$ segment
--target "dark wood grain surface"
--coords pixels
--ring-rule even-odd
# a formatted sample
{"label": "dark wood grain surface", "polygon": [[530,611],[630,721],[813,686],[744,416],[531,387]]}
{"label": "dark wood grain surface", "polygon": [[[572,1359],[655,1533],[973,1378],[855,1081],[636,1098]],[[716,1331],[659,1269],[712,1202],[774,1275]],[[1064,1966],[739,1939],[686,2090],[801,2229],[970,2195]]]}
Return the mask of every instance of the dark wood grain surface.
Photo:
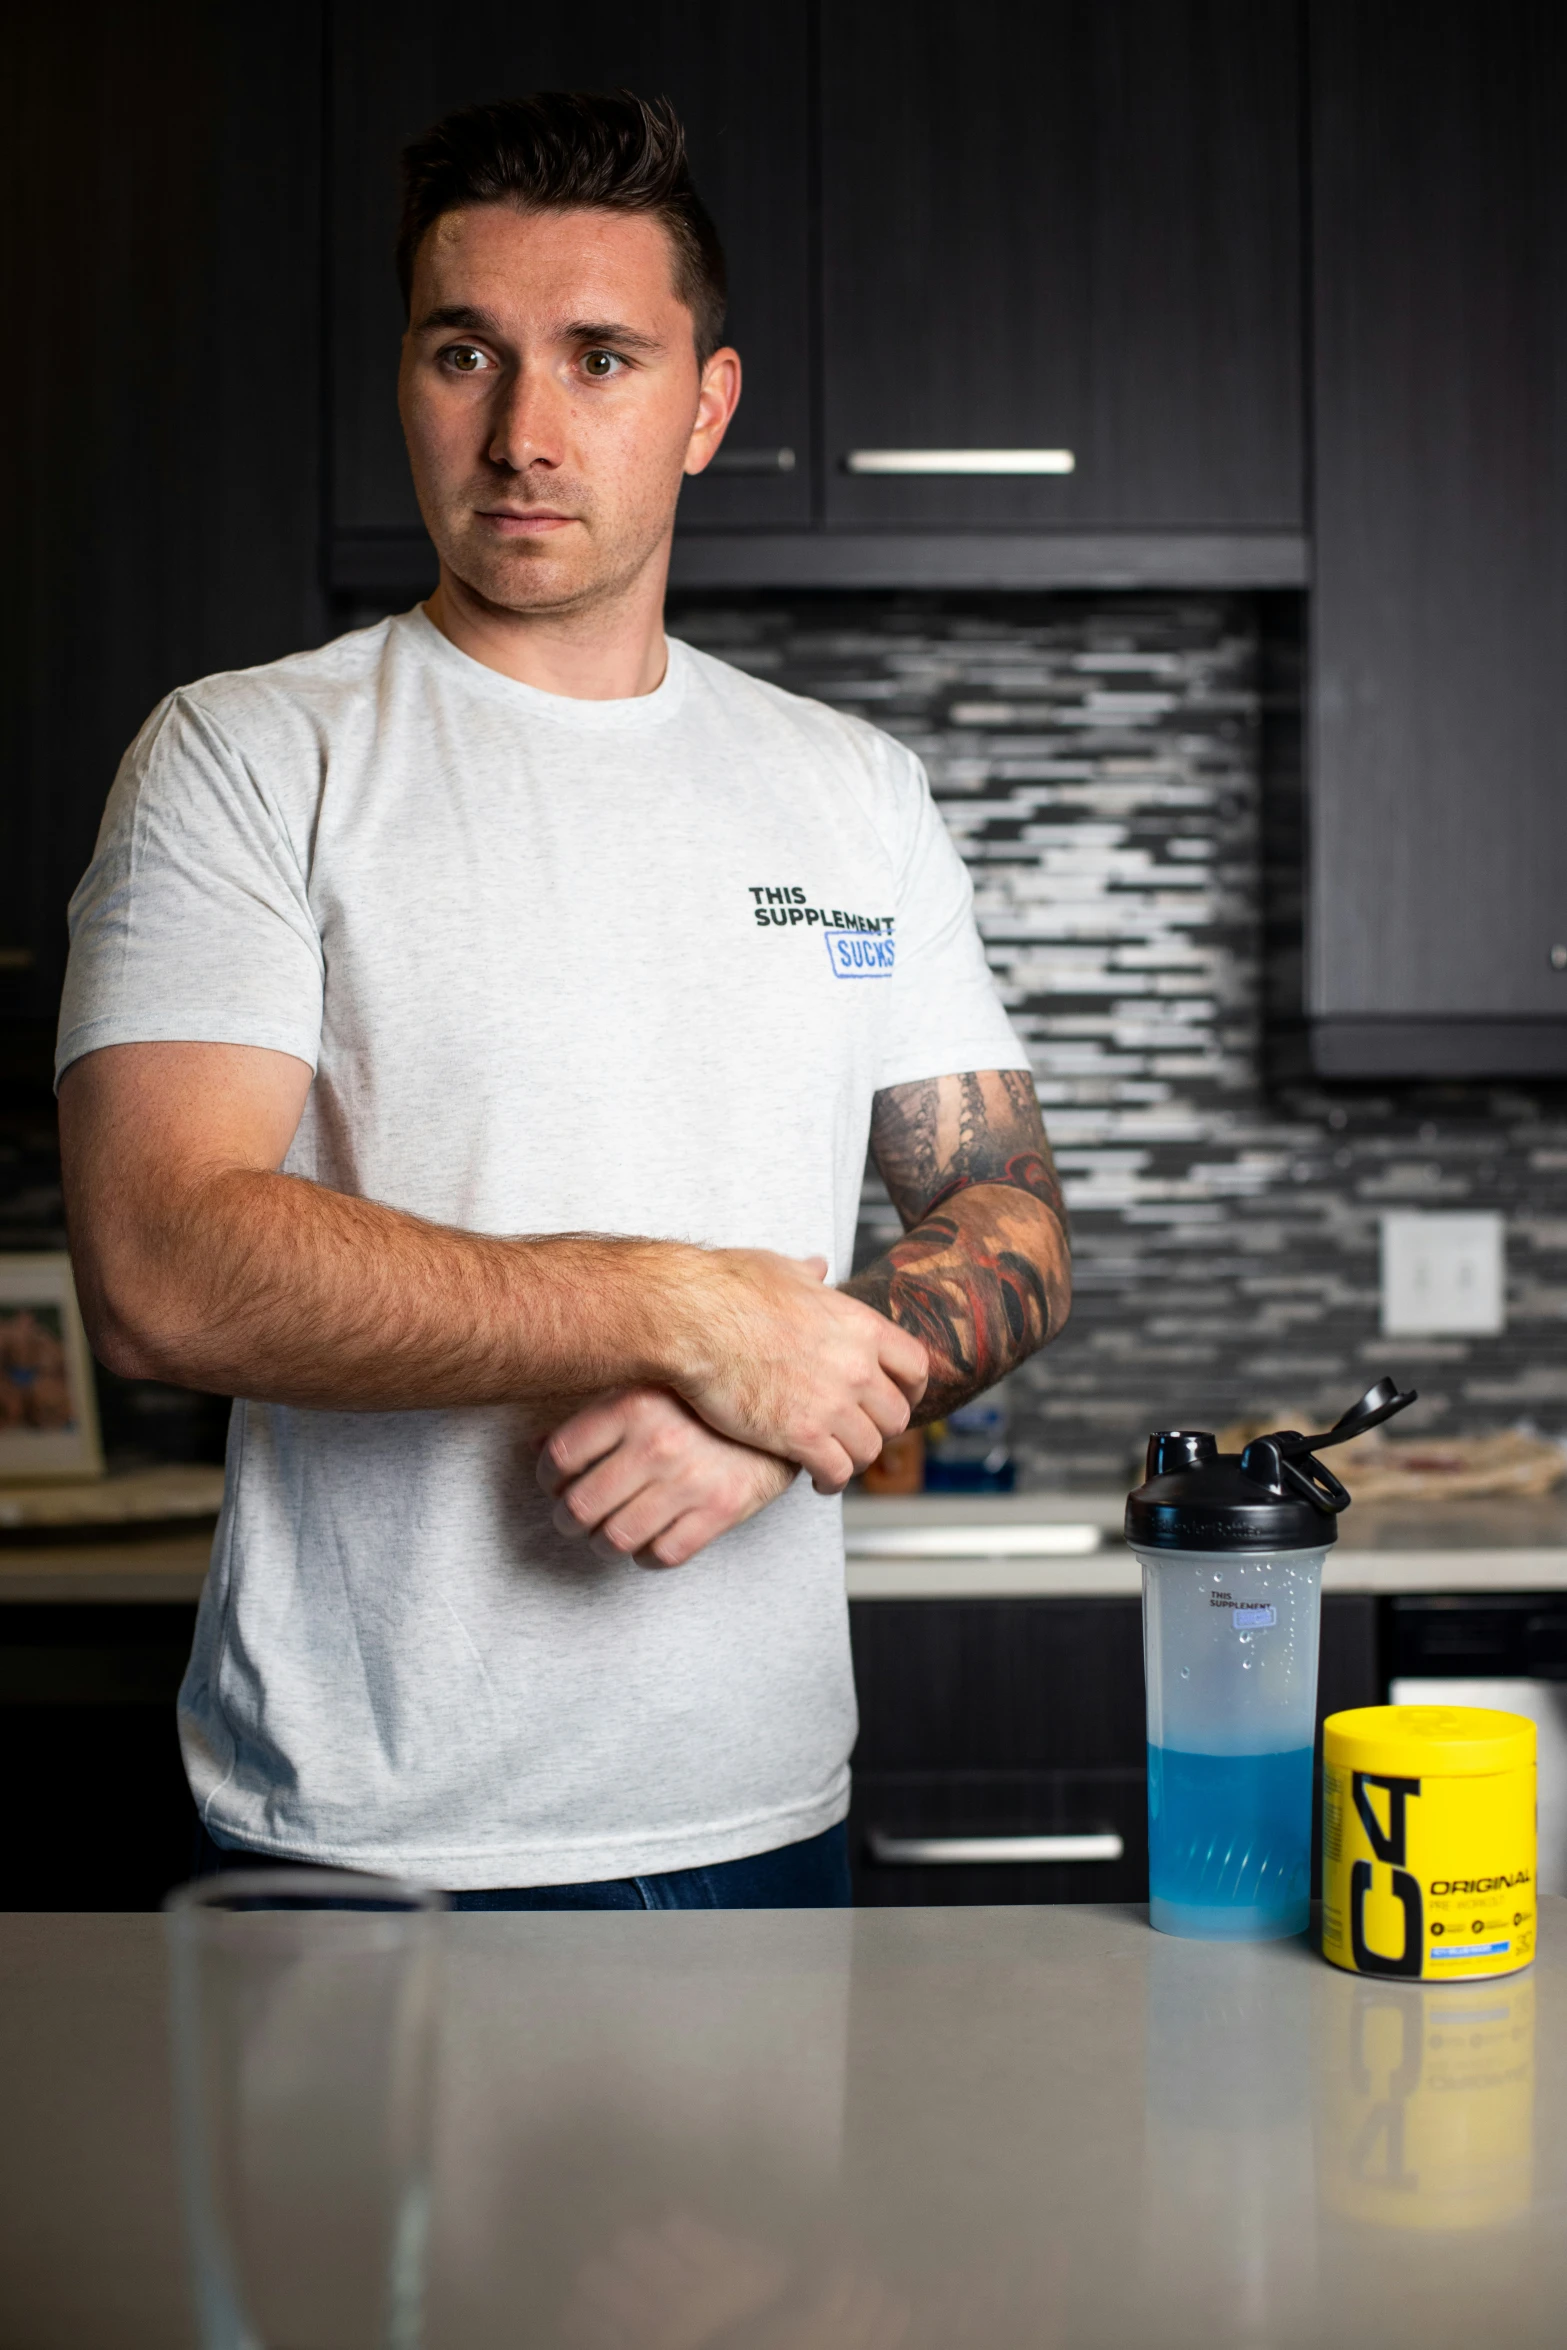
{"label": "dark wood grain surface", "polygon": [[[1567,944],[1567,782],[1561,711],[1567,592],[1567,180],[1560,129],[1567,104],[1567,14],[1542,0],[1432,0],[1417,9],[1320,0],[1312,17],[1316,597],[1313,614],[1310,1009],[1330,1024],[1329,1064],[1348,1075],[1567,1072],[1567,971],[1551,967],[1551,946]],[[1370,1023],[1472,1023],[1444,1057],[1439,1039]],[[1562,1023],[1553,1037],[1508,1023]]]}
{"label": "dark wood grain surface", "polygon": [[[822,87],[826,514],[839,527],[1296,528],[1302,513],[1296,17],[1293,0],[980,0],[958,12],[929,0],[888,9],[873,0],[838,0],[823,12]],[[855,447],[1071,447],[1078,470],[1065,478],[969,480],[872,479],[845,475],[840,462]]]}
{"label": "dark wood grain surface", "polygon": [[14,364],[5,371],[6,605],[0,644],[6,787],[0,797],[0,946],[33,960],[0,972],[0,1013],[53,1022],[65,955],[65,902],[86,864],[119,757],[162,695],[211,671],[277,658],[326,634],[319,579],[321,12],[316,0],[220,8],[184,0],[135,9],[89,0],[78,9],[10,11],[6,33],[11,221],[3,263]]}

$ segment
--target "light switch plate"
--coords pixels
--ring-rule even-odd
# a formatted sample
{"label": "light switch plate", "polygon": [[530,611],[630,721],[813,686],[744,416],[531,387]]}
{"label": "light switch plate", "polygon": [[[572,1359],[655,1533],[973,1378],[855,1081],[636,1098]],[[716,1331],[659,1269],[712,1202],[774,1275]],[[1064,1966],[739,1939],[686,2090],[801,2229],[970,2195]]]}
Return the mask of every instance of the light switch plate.
{"label": "light switch plate", "polygon": [[1504,1219],[1493,1212],[1452,1213],[1394,1212],[1382,1217],[1381,1278],[1382,1332],[1388,1336],[1445,1335],[1498,1335],[1505,1327]]}

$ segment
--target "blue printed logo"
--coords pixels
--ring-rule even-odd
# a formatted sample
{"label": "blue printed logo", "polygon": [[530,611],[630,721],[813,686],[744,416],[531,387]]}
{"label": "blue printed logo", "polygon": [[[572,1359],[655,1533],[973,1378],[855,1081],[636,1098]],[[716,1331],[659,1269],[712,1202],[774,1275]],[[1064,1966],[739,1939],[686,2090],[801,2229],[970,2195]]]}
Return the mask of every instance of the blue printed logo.
{"label": "blue printed logo", "polygon": [[834,974],[841,979],[890,978],[894,965],[894,941],[892,937],[852,930],[828,928],[823,934]]}

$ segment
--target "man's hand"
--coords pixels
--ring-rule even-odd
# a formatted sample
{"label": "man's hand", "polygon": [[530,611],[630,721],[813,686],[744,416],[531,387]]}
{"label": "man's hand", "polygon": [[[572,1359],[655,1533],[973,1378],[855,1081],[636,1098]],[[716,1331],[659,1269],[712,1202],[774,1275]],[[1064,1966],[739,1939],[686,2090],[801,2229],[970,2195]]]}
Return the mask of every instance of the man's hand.
{"label": "man's hand", "polygon": [[554,1523],[563,1536],[588,1538],[592,1549],[602,1557],[632,1557],[645,1566],[678,1567],[719,1536],[752,1517],[782,1493],[797,1475],[796,1465],[720,1435],[674,1395],[658,1389],[633,1389],[609,1395],[575,1414],[540,1445],[537,1475],[542,1489],[556,1499]]}
{"label": "man's hand", "polygon": [[929,1368],[926,1347],[919,1338],[842,1291],[824,1287],[827,1265],[823,1258],[795,1259],[764,1251],[720,1249],[692,1257],[676,1301],[686,1359],[671,1383],[717,1432],[805,1466],[818,1492],[835,1492],[879,1456],[885,1438],[903,1432],[924,1392]]}

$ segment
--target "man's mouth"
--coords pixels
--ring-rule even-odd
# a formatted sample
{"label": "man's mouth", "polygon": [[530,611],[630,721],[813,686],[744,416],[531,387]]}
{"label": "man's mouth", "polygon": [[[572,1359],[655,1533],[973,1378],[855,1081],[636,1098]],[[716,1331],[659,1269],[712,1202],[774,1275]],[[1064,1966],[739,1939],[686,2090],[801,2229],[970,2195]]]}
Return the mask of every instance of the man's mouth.
{"label": "man's mouth", "polygon": [[520,510],[491,507],[476,510],[478,518],[498,536],[505,538],[549,535],[576,522],[580,518],[554,509],[540,507]]}

